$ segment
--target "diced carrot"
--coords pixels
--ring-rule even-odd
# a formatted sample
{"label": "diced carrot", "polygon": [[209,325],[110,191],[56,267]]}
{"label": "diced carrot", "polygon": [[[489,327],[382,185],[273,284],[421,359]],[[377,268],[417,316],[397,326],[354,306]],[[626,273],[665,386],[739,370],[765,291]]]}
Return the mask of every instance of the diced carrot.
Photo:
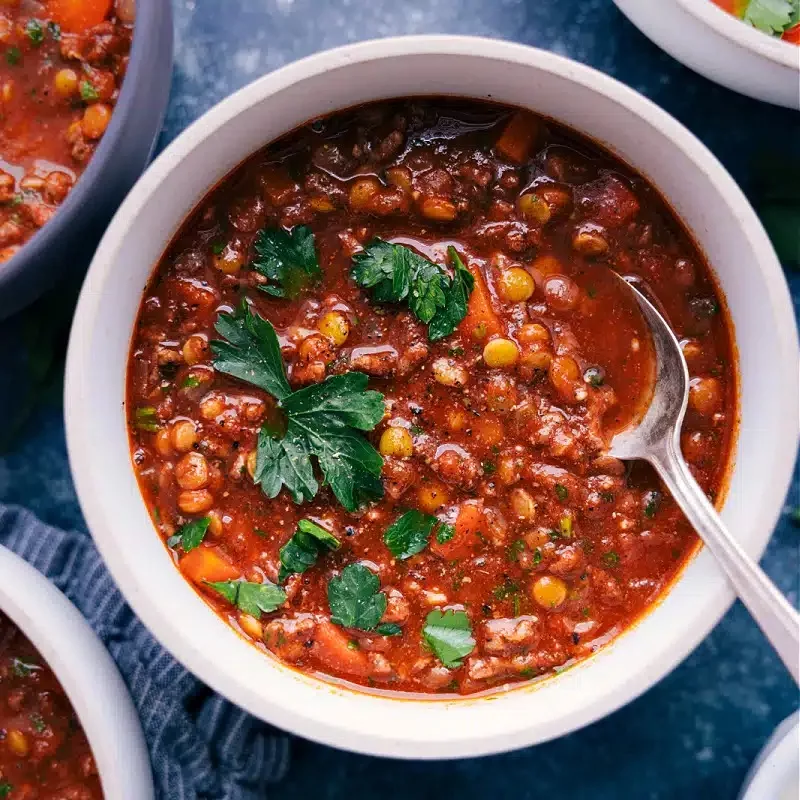
{"label": "diced carrot", "polygon": [[64,31],[77,34],[82,33],[99,24],[105,20],[111,8],[112,0],[48,0],[47,5],[49,16],[60,25]]}
{"label": "diced carrot", "polygon": [[482,505],[473,501],[467,501],[461,507],[454,526],[455,530],[453,537],[448,541],[441,543],[437,541],[436,536],[432,537],[431,549],[440,556],[447,560],[464,559],[474,554],[476,548],[480,543],[480,535],[485,535],[487,522],[484,514]]}
{"label": "diced carrot", "polygon": [[495,148],[501,155],[514,162],[521,164],[528,158],[538,137],[540,129],[540,124],[537,118],[529,112],[520,110],[515,112],[511,117],[496,143]]}
{"label": "diced carrot", "polygon": [[782,40],[796,45],[800,45],[800,23],[787,30],[783,33]]}
{"label": "diced carrot", "polygon": [[467,265],[474,278],[474,287],[470,296],[466,315],[460,324],[460,332],[469,339],[475,341],[485,341],[494,335],[501,335],[504,331],[503,327],[492,306],[492,302],[488,287],[479,268],[471,263]]}
{"label": "diced carrot", "polygon": [[214,582],[230,580],[239,577],[241,571],[222,556],[216,548],[202,546],[191,551],[180,560],[180,569],[189,580],[199,584],[206,582]]}
{"label": "diced carrot", "polygon": [[343,672],[355,676],[366,677],[369,672],[369,662],[364,651],[351,647],[349,637],[339,628],[331,622],[326,621],[319,624],[314,635],[313,654],[331,670]]}

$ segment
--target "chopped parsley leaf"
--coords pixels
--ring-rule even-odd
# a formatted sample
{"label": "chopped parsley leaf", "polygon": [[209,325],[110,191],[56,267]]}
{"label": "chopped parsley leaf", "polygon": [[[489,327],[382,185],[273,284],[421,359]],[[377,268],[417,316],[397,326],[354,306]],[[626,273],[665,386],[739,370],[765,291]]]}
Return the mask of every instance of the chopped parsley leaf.
{"label": "chopped parsley leaf", "polygon": [[492,461],[486,460],[482,462],[482,468],[485,475],[489,475],[493,474],[496,470],[496,464]]}
{"label": "chopped parsley leaf", "polygon": [[507,559],[512,562],[517,560],[519,556],[525,549],[525,542],[521,539],[516,539],[508,548]]}
{"label": "chopped parsley leaf", "polygon": [[258,437],[256,466],[254,480],[269,498],[275,498],[285,485],[298,504],[315,498],[319,488],[312,462],[313,456],[337,499],[349,511],[354,511],[366,500],[382,497],[383,491],[380,475],[383,460],[377,451],[361,433],[371,430],[383,419],[384,407],[383,394],[367,390],[368,377],[359,371],[328,377],[325,381],[294,391],[289,386],[277,336],[272,325],[244,304],[233,314],[219,314],[215,330],[228,341],[211,341],[215,369],[261,388],[274,396],[285,416],[285,430],[281,436],[270,421],[263,425]]}
{"label": "chopped parsley leaf", "polygon": [[26,25],[26,33],[29,39],[34,46],[38,46],[43,42],[44,36],[44,32],[41,24],[38,20],[31,18]]}
{"label": "chopped parsley leaf", "polygon": [[99,95],[96,89],[92,83],[86,80],[82,80],[79,85],[79,89],[81,97],[85,102],[92,102],[99,99]]}
{"label": "chopped parsley leaf", "polygon": [[21,62],[22,58],[21,52],[19,48],[15,46],[10,46],[6,51],[6,60],[9,65],[13,66],[17,65]]}
{"label": "chopped parsley leaf", "polygon": [[41,668],[40,666],[34,663],[25,662],[15,657],[12,661],[12,672],[17,677],[26,677]]}
{"label": "chopped parsley leaf", "polygon": [[535,548],[533,555],[533,562],[535,566],[541,563],[543,557],[540,548]]}
{"label": "chopped parsley leaf", "polygon": [[661,493],[657,491],[648,491],[645,496],[644,513],[647,518],[653,518],[659,509],[661,501]]}
{"label": "chopped parsley leaf", "polygon": [[180,545],[183,551],[187,553],[199,546],[202,542],[208,530],[211,520],[208,516],[202,518],[193,520],[180,527],[176,533],[167,540],[168,547],[175,548]]}
{"label": "chopped parsley leaf", "polygon": [[189,374],[184,380],[181,385],[181,388],[187,388],[191,389],[196,388],[201,385],[202,382],[198,376]]}
{"label": "chopped parsley leaf", "polygon": [[275,297],[294,298],[311,283],[320,279],[322,274],[316,252],[314,234],[308,226],[298,225],[289,232],[281,228],[260,229],[255,241],[254,248],[256,256],[250,266],[273,283],[258,287],[266,293]]}
{"label": "chopped parsley leaf", "polygon": [[397,623],[382,623],[375,628],[375,632],[384,636],[396,636],[402,634],[402,629]]}
{"label": "chopped parsley leaf", "polygon": [[51,20],[47,22],[47,28],[52,38],[56,41],[60,41],[61,37],[61,28],[59,24]]}
{"label": "chopped parsley leaf", "polygon": [[439,610],[432,611],[427,615],[422,632],[424,642],[434,653],[445,667],[451,669],[461,667],[463,658],[473,652],[476,642],[472,635],[472,631],[470,621],[465,611],[448,609],[443,612]]}
{"label": "chopped parsley leaf", "polygon": [[395,557],[401,560],[405,560],[422,551],[428,544],[430,535],[434,527],[438,522],[437,518],[417,510],[410,510],[398,518],[384,533],[384,542]]}
{"label": "chopped parsley leaf", "polygon": [[234,605],[244,612],[260,620],[261,613],[271,613],[281,606],[286,600],[286,594],[283,589],[269,582],[261,583],[242,581],[224,581],[220,582],[207,582],[206,585],[213,589]]}
{"label": "chopped parsley leaf", "polygon": [[743,20],[759,30],[770,35],[779,36],[787,29],[797,22],[800,15],[800,4],[795,0],[749,0],[742,15]]}
{"label": "chopped parsley leaf", "polygon": [[214,255],[221,255],[225,249],[226,243],[221,241],[217,241],[213,243],[211,248]]}
{"label": "chopped parsley leaf", "polygon": [[338,550],[341,545],[340,540],[328,531],[312,522],[304,519],[298,522],[297,529],[293,536],[280,548],[279,555],[281,565],[278,578],[279,582],[283,582],[288,576],[294,573],[303,573],[316,563],[319,556],[326,551]]}
{"label": "chopped parsley leaf", "polygon": [[30,715],[29,718],[34,728],[37,733],[41,733],[46,730],[47,726],[41,714],[35,712]]}
{"label": "chopped parsley leaf", "polygon": [[406,303],[417,318],[428,326],[429,339],[435,341],[450,335],[466,315],[468,300],[474,285],[474,278],[461,261],[454,247],[448,248],[448,256],[453,268],[453,277],[443,267],[430,261],[404,245],[394,244],[376,238],[361,252],[353,255],[351,276],[360,287],[371,291],[372,300],[379,303]]}
{"label": "chopped parsley leaf", "polygon": [[0,780],[0,799],[8,798],[13,789],[14,788],[12,784],[5,780]]}
{"label": "chopped parsley leaf", "polygon": [[562,484],[558,483],[554,486],[555,492],[558,498],[561,502],[565,502],[568,498],[569,494],[567,487]]}
{"label": "chopped parsley leaf", "polygon": [[441,523],[436,533],[435,537],[438,544],[444,544],[452,539],[455,534],[455,526],[448,523]]}
{"label": "chopped parsley leaf", "polygon": [[327,592],[332,622],[343,627],[356,628],[367,631],[375,630],[386,609],[387,601],[386,596],[380,590],[380,581],[377,575],[362,564],[348,564],[338,576],[330,579]]}

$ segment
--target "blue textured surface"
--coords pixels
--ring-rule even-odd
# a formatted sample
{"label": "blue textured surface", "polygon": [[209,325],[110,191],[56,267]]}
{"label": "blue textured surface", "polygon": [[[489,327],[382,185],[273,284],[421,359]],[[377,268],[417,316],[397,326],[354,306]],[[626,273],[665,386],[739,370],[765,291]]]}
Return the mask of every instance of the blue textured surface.
{"label": "blue textured surface", "polygon": [[[393,762],[346,754],[299,740],[294,744],[292,766],[279,794],[286,798],[400,797],[536,797],[549,794],[572,798],[734,798],[748,766],[775,726],[797,706],[797,690],[742,607],[737,604],[693,655],[660,684],[619,712],[583,731],[539,747],[488,759],[437,764]],[[250,80],[289,61],[324,48],[356,40],[406,33],[447,32],[494,36],[550,49],[594,66],[642,92],[686,123],[718,156],[747,192],[753,188],[753,160],[764,153],[785,156],[788,148],[800,157],[800,115],[740,97],[697,76],[654,47],[618,13],[609,0],[490,0],[175,0],[177,39],[171,102],[161,142],[162,146],[222,97]],[[0,461],[0,502],[24,504],[52,526],[84,527],[68,473],[57,381],[48,387],[50,400],[34,410],[18,441]],[[25,384],[31,375],[19,332],[41,336],[46,318],[60,341],[71,302],[63,292],[46,306],[0,325],[4,362],[0,370],[0,419],[9,423],[21,398],[8,390],[12,380]],[[797,605],[800,531],[786,514],[773,537],[762,564]],[[800,505],[800,485],[796,474],[786,509]],[[796,309],[800,300],[800,274],[789,275]],[[786,364],[787,380],[797,379],[797,367]]]}

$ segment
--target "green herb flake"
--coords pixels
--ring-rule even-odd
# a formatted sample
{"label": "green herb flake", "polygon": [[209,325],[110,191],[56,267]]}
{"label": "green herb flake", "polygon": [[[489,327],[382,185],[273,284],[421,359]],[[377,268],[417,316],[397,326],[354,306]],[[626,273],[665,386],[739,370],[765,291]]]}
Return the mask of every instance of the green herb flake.
{"label": "green herb flake", "polygon": [[482,462],[482,468],[485,475],[490,475],[496,472],[496,464],[492,461],[486,460]]}
{"label": "green herb flake", "polygon": [[525,549],[525,542],[521,539],[517,539],[508,547],[507,556],[507,560],[511,562],[517,561],[519,556]]}
{"label": "green herb flake", "polygon": [[430,612],[427,616],[422,631],[423,641],[434,653],[445,667],[449,669],[459,668],[462,664],[462,659],[469,655],[474,649],[476,642],[472,635],[472,630],[470,621],[465,611],[449,609],[444,611],[436,610]]}
{"label": "green herb flake", "polygon": [[351,372],[326,378],[322,383],[314,384],[293,392],[288,382],[277,336],[272,325],[244,305],[234,314],[220,314],[216,324],[216,331],[228,341],[211,341],[215,369],[263,389],[274,397],[285,416],[286,428],[281,437],[270,422],[263,424],[258,437],[256,466],[254,480],[269,498],[275,498],[285,485],[296,503],[307,502],[316,496],[320,486],[314,474],[313,457],[340,504],[349,511],[355,511],[363,502],[381,497],[384,489],[380,479],[383,458],[361,432],[372,430],[384,417],[384,398],[379,392],[367,390],[368,376],[359,372]]}
{"label": "green herb flake", "polygon": [[51,20],[47,22],[47,29],[51,36],[54,41],[60,41],[62,33],[61,28],[59,24]]}
{"label": "green herb flake", "polygon": [[543,557],[540,548],[535,548],[533,555],[533,565],[539,565],[542,561]]}
{"label": "green herb flake", "polygon": [[39,665],[31,662],[25,662],[15,657],[12,661],[12,672],[17,677],[27,677],[41,668]]}
{"label": "green herb flake", "polygon": [[359,645],[357,641],[355,640],[349,640],[347,643],[347,648],[350,650],[357,650],[359,649]]}
{"label": "green herb flake", "polygon": [[184,380],[181,385],[181,388],[188,389],[192,389],[196,388],[202,384],[203,382],[198,376],[189,374]]}
{"label": "green herb flake", "polygon": [[208,530],[211,521],[209,517],[205,517],[190,521],[179,528],[177,532],[167,540],[168,547],[175,548],[180,545],[185,554],[196,548],[202,543]]}
{"label": "green herb flake", "polygon": [[12,784],[5,780],[0,780],[0,800],[8,798],[13,789],[14,788]]}
{"label": "green herb flake", "polygon": [[94,85],[87,80],[82,80],[79,85],[79,90],[81,98],[86,102],[93,102],[99,100],[99,95]]}
{"label": "green herb flake", "polygon": [[438,521],[436,517],[426,514],[417,510],[410,510],[402,515],[385,531],[384,542],[395,557],[401,560],[405,560],[420,552],[427,546],[431,532]]}
{"label": "green herb flake", "polygon": [[444,544],[453,539],[455,532],[455,526],[448,523],[441,523],[436,533],[435,537],[438,544]]}
{"label": "green herb flake", "polygon": [[605,378],[604,371],[599,367],[589,367],[584,373],[584,381],[595,388],[599,388],[604,384]]}
{"label": "green herb flake", "polygon": [[763,32],[775,36],[781,36],[783,32],[797,22],[800,14],[800,5],[794,0],[749,0],[742,16],[744,21]]}
{"label": "green herb flake", "polygon": [[370,631],[376,628],[386,609],[387,601],[386,596],[380,590],[380,582],[378,576],[365,566],[360,564],[350,564],[344,568],[339,576],[334,577],[329,581],[327,593],[332,622],[343,627],[360,629]]}
{"label": "green herb flake", "polygon": [[568,498],[569,494],[567,487],[562,484],[558,483],[554,487],[556,495],[561,502],[565,502]]}
{"label": "green herb flake", "polygon": [[506,600],[516,594],[520,591],[520,585],[506,577],[502,585],[497,586],[492,590],[492,594],[495,599],[499,601]]}
{"label": "green herb flake", "polygon": [[263,613],[270,613],[278,609],[286,600],[286,592],[280,587],[268,582],[260,583],[241,581],[223,581],[221,582],[206,582],[207,585],[245,613],[259,619]]}
{"label": "green herb flake", "polygon": [[160,427],[155,407],[151,406],[143,406],[135,409],[134,413],[135,423],[135,427],[141,430],[149,432],[154,432],[158,431]]}
{"label": "green herb flake", "polygon": [[12,46],[7,48],[6,53],[6,59],[7,63],[11,66],[16,66],[21,62],[22,58],[22,54],[20,50],[17,46]]}
{"label": "green herb flake", "polygon": [[397,636],[402,634],[402,629],[397,623],[382,623],[375,628],[375,632],[383,636]]}
{"label": "green herb flake", "polygon": [[608,551],[602,555],[602,560],[605,565],[612,568],[617,566],[620,562],[620,557],[616,551],[610,550],[612,551]]}
{"label": "green herb flake", "polygon": [[652,519],[659,509],[661,502],[661,493],[658,491],[650,491],[645,494],[644,501],[644,513],[647,518]]}
{"label": "green herb flake", "polygon": [[461,261],[454,247],[448,248],[448,256],[453,268],[452,279],[443,267],[430,261],[404,245],[393,244],[376,238],[361,252],[353,255],[351,276],[360,287],[370,291],[373,301],[380,303],[406,303],[417,318],[428,326],[429,339],[435,341],[450,335],[466,315],[468,300],[474,286],[474,278]]}
{"label": "green herb flake", "polygon": [[29,39],[34,46],[40,45],[44,39],[44,31],[41,24],[38,20],[32,18],[27,21],[26,28],[26,33]]}
{"label": "green herb flake", "polygon": [[271,296],[283,298],[294,298],[310,284],[319,280],[322,274],[316,252],[314,234],[308,226],[299,225],[288,232],[282,228],[260,229],[255,241],[254,248],[256,256],[250,267],[273,282],[258,288]]}
{"label": "green herb flake", "polygon": [[217,241],[212,244],[211,250],[213,254],[218,256],[222,254],[226,247],[226,243],[221,241]]}
{"label": "green herb flake", "polygon": [[337,550],[341,545],[340,540],[328,531],[312,522],[304,519],[298,522],[297,529],[293,536],[280,548],[279,555],[281,565],[278,578],[279,582],[283,582],[288,576],[294,573],[303,573],[315,564],[322,552]]}
{"label": "green herb flake", "polygon": [[37,733],[41,733],[45,731],[47,727],[47,725],[43,718],[41,714],[34,712],[29,717],[34,729]]}

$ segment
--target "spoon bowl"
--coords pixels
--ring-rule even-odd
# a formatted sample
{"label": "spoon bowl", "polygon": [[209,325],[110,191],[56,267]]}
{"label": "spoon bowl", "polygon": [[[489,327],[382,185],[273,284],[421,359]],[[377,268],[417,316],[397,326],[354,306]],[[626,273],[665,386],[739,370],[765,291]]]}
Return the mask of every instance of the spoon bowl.
{"label": "spoon bowl", "polygon": [[688,401],[689,375],[679,342],[663,316],[641,291],[623,277],[615,273],[620,281],[632,292],[650,329],[656,360],[654,383],[649,404],[638,422],[619,432],[612,439],[608,454],[622,460],[646,460],[653,465],[674,499],[725,572],[732,585],[796,681],[800,684],[800,617],[757,564],[749,557],[727,529],[710,501],[697,483],[682,456],[680,446],[680,432]]}

